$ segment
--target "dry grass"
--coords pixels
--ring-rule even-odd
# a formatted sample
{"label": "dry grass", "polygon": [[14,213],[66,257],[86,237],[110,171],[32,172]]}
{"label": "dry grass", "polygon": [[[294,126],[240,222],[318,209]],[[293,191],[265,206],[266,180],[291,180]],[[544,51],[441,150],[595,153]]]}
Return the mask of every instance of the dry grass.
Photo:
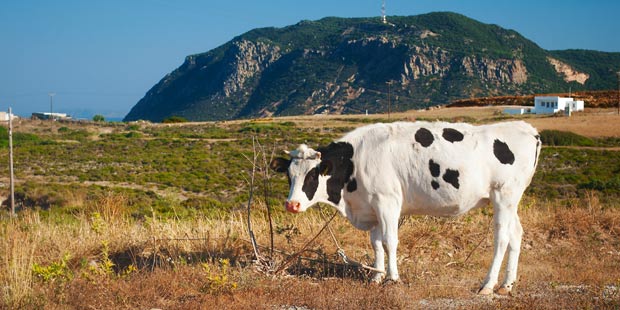
{"label": "dry grass", "polygon": [[[420,308],[493,308],[503,306],[514,308],[591,308],[620,306],[620,207],[600,205],[597,196],[593,195],[561,205],[556,202],[538,202],[526,198],[520,212],[525,232],[520,268],[520,279],[514,296],[483,298],[475,294],[491,260],[492,238],[489,209],[477,210],[459,218],[449,219],[418,217],[406,219],[400,229],[399,264],[404,283],[380,286],[367,283],[366,273],[323,262],[341,263],[335,253],[337,248],[326,231],[302,256],[315,259],[297,261],[284,273],[274,275],[258,272],[252,263],[252,251],[247,240],[244,213],[235,213],[218,219],[199,217],[189,220],[149,218],[141,222],[130,220],[115,211],[105,212],[103,208],[118,209],[124,197],[104,197],[96,210],[76,215],[74,221],[63,223],[42,220],[36,212],[22,212],[19,219],[3,223],[0,259],[5,270],[0,277],[3,295],[2,306],[9,308],[147,308],[186,309],[190,308],[269,309],[284,309],[295,306],[309,309]],[[278,214],[274,221],[281,230],[275,235],[276,249],[292,254],[323,227],[325,216],[317,211],[299,215]],[[331,226],[337,238],[349,257],[370,264],[372,255],[367,233],[355,229],[338,216]],[[47,282],[32,273],[32,265],[50,266],[68,254],[70,258],[66,277],[57,277]],[[252,224],[261,245],[268,245],[268,223],[264,217],[255,216]],[[280,264],[286,257],[276,253],[274,258]],[[226,259],[232,267],[226,268]]]}
{"label": "dry grass", "polygon": [[20,308],[28,305],[32,303],[33,278],[32,269],[34,258],[34,253],[38,243],[38,239],[36,234],[31,235],[27,232],[17,228],[17,223],[12,223],[0,228],[0,233],[3,237],[2,248],[4,254],[1,258],[2,268],[0,275],[0,286],[3,305],[12,308]]}
{"label": "dry grass", "polygon": [[588,137],[620,137],[620,115],[616,114],[614,109],[609,109],[604,110],[597,109],[595,110],[590,110],[585,113],[575,113],[570,118],[564,117],[530,118],[526,120],[540,131],[543,130],[555,130],[570,131]]}

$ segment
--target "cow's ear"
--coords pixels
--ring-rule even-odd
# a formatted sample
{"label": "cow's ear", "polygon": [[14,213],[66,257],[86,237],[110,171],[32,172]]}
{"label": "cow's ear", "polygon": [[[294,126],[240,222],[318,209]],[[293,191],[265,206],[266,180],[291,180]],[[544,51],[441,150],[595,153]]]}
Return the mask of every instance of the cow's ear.
{"label": "cow's ear", "polygon": [[290,164],[291,160],[280,157],[278,157],[273,159],[270,163],[269,167],[276,172],[283,173],[287,171]]}
{"label": "cow's ear", "polygon": [[320,174],[324,176],[326,175],[330,175],[333,169],[333,164],[331,160],[322,160],[319,167]]}

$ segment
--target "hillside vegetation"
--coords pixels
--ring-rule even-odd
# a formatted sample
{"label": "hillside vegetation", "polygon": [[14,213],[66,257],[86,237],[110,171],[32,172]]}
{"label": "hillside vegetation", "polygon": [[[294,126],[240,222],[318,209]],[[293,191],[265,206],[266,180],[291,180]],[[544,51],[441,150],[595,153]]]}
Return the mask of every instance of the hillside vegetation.
{"label": "hillside vegetation", "polygon": [[[399,262],[404,283],[377,287],[367,283],[368,272],[345,264],[336,253],[337,247],[326,230],[297,260],[286,260],[319,232],[332,211],[324,206],[299,215],[286,214],[282,205],[288,190],[286,177],[258,169],[251,209],[253,228],[263,255],[275,265],[256,264],[248,235],[246,215],[253,156],[259,153],[259,164],[283,149],[292,149],[300,143],[323,145],[352,129],[370,122],[418,119],[471,122],[479,124],[512,118],[484,110],[465,115],[447,109],[429,114],[408,114],[345,117],[310,117],[210,123],[62,123],[22,120],[16,124],[15,158],[18,217],[11,219],[6,208],[0,212],[0,288],[0,308],[64,309],[99,308],[155,308],[178,309],[208,307],[237,309],[340,308],[509,308],[620,307],[620,229],[620,132],[609,132],[604,136],[586,136],[558,130],[540,130],[544,145],[536,175],[519,209],[525,232],[519,282],[513,297],[478,298],[475,294],[492,256],[491,208],[478,209],[460,218],[407,217],[401,220]],[[337,241],[351,259],[369,264],[372,256],[367,233],[356,230],[339,216],[329,225]],[[0,157],[7,158],[6,131],[0,131]],[[557,123],[559,118],[524,118],[528,121]],[[0,169],[5,176],[9,174],[5,164]],[[270,251],[270,235],[276,248]],[[265,172],[270,182],[263,183]],[[2,179],[5,190],[9,180]]]}
{"label": "hillside vegetation", "polygon": [[375,18],[344,18],[330,17],[315,21],[304,21],[282,28],[260,28],[249,31],[210,51],[187,56],[183,64],[152,87],[125,117],[126,122],[140,119],[160,122],[171,115],[195,121],[239,119],[291,115],[376,113],[388,111],[388,95],[392,111],[426,108],[465,98],[563,92],[571,88],[575,91],[616,89],[614,68],[620,68],[620,53],[608,53],[584,50],[546,51],[515,31],[479,22],[462,15],[448,12],[439,12],[413,16],[390,16],[388,25]]}

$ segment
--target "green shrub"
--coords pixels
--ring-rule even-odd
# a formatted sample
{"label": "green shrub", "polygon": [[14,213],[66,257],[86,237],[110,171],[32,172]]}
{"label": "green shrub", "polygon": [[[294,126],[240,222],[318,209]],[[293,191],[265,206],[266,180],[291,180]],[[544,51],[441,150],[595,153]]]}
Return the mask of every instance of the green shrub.
{"label": "green shrub", "polygon": [[34,263],[32,268],[33,270],[33,274],[44,282],[56,281],[56,280],[64,282],[73,279],[73,274],[69,268],[67,263],[71,257],[70,253],[66,253],[59,262],[53,262],[46,266],[41,265]]}
{"label": "green shrub", "polygon": [[142,133],[134,131],[131,131],[125,134],[126,139],[127,138],[142,138]]}
{"label": "green shrub", "polygon": [[167,118],[162,121],[164,123],[184,123],[189,121],[185,118],[180,116],[172,116]]}
{"label": "green shrub", "polygon": [[589,138],[570,132],[561,131],[555,130],[544,130],[540,132],[541,140],[545,145],[556,146],[594,146],[595,144],[593,140]]}
{"label": "green shrub", "polygon": [[[35,144],[40,142],[42,140],[36,135],[32,134],[13,131],[13,142],[14,146],[18,146],[26,144]],[[8,128],[0,126],[0,148],[4,148],[8,147]]]}
{"label": "green shrub", "polygon": [[97,114],[98,115],[94,115],[92,119],[95,122],[103,122],[105,121],[105,117],[103,115]]}

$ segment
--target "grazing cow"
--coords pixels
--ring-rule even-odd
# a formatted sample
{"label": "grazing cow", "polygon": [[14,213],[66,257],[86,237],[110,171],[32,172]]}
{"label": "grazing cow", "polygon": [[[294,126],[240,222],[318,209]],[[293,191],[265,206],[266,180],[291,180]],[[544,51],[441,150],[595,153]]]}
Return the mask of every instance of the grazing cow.
{"label": "grazing cow", "polygon": [[[491,294],[498,280],[498,276],[505,252],[508,248],[508,255],[505,279],[498,293],[508,294],[515,283],[523,231],[517,213],[518,205],[524,191],[534,175],[541,144],[537,130],[523,121],[477,126],[460,123],[427,122],[375,124],[357,128],[337,141],[315,150],[302,144],[294,151],[286,152],[291,158],[274,158],[269,167],[278,172],[288,172],[290,191],[285,206],[287,211],[295,213],[302,212],[318,202],[326,203],[334,207],[358,229],[370,230],[371,243],[375,253],[375,268],[385,271],[384,250],[388,250],[387,280],[399,281],[397,265],[398,225],[400,216],[411,214],[441,216],[457,216],[472,209],[492,204],[494,209],[494,252],[493,261],[479,293]],[[384,273],[376,273],[373,280],[378,282],[383,279]]]}

